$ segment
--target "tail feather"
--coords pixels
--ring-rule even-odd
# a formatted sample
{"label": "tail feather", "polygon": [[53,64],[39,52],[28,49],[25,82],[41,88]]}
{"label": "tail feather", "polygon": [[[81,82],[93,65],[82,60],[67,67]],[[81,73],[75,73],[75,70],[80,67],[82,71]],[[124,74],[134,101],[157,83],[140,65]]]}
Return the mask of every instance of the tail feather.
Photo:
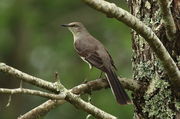
{"label": "tail feather", "polygon": [[131,101],[128,96],[124,89],[123,88],[119,80],[118,79],[117,75],[116,74],[116,73],[111,70],[109,71],[106,72],[106,73],[108,80],[109,83],[112,91],[115,96],[118,103],[123,105],[124,104],[130,104],[131,102]]}

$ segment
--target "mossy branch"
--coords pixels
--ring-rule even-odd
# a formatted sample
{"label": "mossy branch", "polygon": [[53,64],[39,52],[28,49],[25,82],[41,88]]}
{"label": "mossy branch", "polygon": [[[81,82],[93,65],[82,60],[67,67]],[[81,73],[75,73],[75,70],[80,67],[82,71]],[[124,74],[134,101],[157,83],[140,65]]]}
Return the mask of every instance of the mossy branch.
{"label": "mossy branch", "polygon": [[171,11],[170,6],[172,2],[172,0],[158,0],[161,11],[162,16],[166,30],[167,37],[170,41],[174,40],[176,31],[176,27]]}

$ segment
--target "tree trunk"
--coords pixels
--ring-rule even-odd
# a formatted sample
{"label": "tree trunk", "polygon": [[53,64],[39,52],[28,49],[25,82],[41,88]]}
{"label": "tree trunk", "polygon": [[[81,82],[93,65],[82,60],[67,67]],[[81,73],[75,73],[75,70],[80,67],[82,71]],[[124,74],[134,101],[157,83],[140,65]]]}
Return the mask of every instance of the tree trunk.
{"label": "tree trunk", "polygon": [[[133,76],[134,80],[140,81],[143,85],[140,92],[136,92],[133,96],[133,100],[135,107],[135,114],[134,118],[137,119],[180,119],[177,115],[180,108],[178,105],[177,100],[172,89],[168,80],[168,77],[160,62],[147,43],[143,38],[134,31],[132,33],[132,41],[133,55],[132,59],[133,71]],[[130,7],[131,13],[142,21],[147,25],[152,28],[155,33],[156,33],[163,43],[172,57],[180,68],[180,28],[180,21],[179,17],[177,17],[180,13],[178,8],[180,7],[174,3],[180,0],[174,0],[172,4],[172,11],[178,30],[176,35],[176,39],[173,41],[169,41],[166,36],[166,32],[163,24],[159,7],[157,1],[153,0],[132,0],[129,5]]]}

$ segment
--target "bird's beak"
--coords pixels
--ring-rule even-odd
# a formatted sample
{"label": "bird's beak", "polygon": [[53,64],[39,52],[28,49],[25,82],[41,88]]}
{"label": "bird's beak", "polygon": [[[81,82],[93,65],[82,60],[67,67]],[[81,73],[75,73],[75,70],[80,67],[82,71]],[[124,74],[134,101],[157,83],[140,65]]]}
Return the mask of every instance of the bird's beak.
{"label": "bird's beak", "polygon": [[67,27],[73,27],[71,25],[67,24],[63,24],[60,26]]}

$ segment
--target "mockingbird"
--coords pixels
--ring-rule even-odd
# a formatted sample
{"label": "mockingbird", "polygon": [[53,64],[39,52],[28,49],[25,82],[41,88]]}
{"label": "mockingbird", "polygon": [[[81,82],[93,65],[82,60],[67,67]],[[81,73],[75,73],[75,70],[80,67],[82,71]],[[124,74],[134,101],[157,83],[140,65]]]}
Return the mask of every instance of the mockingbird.
{"label": "mockingbird", "polygon": [[111,88],[114,95],[115,95],[116,99],[119,104],[127,104],[131,103],[130,99],[121,85],[115,72],[116,68],[112,59],[112,58],[106,49],[101,42],[95,39],[87,30],[82,23],[78,22],[73,22],[68,24],[64,24],[61,26],[68,27],[71,32],[72,32],[74,39],[74,45],[75,49],[79,55],[83,60],[89,64],[90,68],[93,66],[99,69],[105,73]]}

